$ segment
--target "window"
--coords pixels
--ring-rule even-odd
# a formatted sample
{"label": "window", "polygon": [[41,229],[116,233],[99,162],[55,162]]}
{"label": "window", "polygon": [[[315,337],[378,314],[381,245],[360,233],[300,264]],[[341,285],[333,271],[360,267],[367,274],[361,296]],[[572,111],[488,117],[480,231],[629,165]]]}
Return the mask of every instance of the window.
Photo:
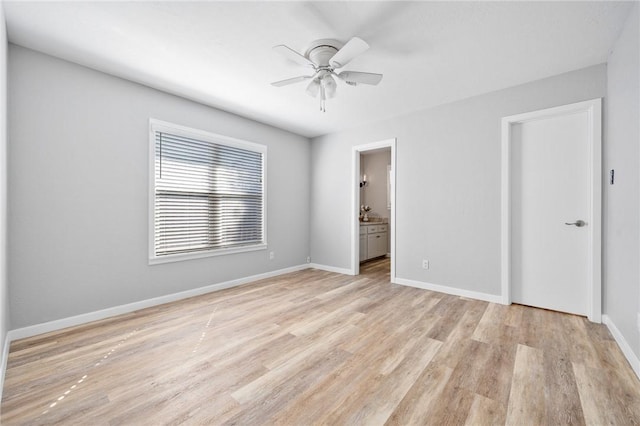
{"label": "window", "polygon": [[266,248],[265,227],[265,188],[264,183],[266,156],[265,146],[226,137],[151,119],[150,124],[150,245],[150,263],[156,263]]}

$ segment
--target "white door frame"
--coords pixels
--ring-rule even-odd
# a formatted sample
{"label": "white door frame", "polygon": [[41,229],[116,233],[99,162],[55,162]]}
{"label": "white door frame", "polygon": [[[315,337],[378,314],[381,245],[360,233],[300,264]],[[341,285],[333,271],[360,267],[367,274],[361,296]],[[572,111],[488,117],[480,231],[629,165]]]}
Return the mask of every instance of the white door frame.
{"label": "white door frame", "polygon": [[389,222],[390,226],[390,254],[391,260],[390,281],[394,284],[396,279],[395,266],[395,242],[396,224],[395,222],[396,212],[396,138],[375,142],[352,147],[352,203],[349,212],[349,219],[352,225],[351,252],[351,275],[359,275],[359,224],[358,214],[360,206],[360,154],[364,152],[389,147],[391,150],[391,168],[390,199],[391,205]]}
{"label": "white door frame", "polygon": [[601,154],[602,146],[601,123],[601,98],[535,111],[502,118],[502,135],[501,234],[501,270],[502,304],[511,304],[511,201],[510,197],[511,185],[511,166],[510,149],[512,141],[511,134],[512,125],[523,123],[534,120],[582,112],[587,112],[589,119],[589,138],[588,142],[589,156],[591,160],[590,175],[590,192],[591,196],[589,226],[588,225],[589,241],[588,266],[590,270],[588,288],[588,319],[593,322],[600,323],[602,307],[601,266],[601,201],[602,183],[601,179],[602,171]]}

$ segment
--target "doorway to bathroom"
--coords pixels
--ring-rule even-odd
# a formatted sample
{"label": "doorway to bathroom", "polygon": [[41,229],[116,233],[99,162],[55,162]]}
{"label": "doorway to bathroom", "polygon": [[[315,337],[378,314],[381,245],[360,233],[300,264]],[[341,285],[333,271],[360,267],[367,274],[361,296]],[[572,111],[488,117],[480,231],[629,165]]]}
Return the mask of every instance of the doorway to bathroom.
{"label": "doorway to bathroom", "polygon": [[395,282],[395,208],[396,178],[396,138],[353,147],[353,153],[352,208],[350,212],[352,216],[352,253],[351,270],[353,275],[360,275],[361,264],[364,268],[373,263],[377,265],[388,265],[390,281]]}

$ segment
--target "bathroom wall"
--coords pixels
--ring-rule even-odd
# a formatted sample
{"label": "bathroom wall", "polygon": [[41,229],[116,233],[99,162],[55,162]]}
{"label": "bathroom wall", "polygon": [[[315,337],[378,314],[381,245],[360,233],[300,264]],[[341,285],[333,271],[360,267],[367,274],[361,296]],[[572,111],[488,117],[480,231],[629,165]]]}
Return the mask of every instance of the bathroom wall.
{"label": "bathroom wall", "polygon": [[369,205],[372,209],[369,213],[369,218],[389,218],[389,211],[387,201],[387,168],[391,161],[391,153],[389,149],[381,151],[366,152],[361,154],[361,172],[367,176],[368,185],[361,191],[361,204]]}

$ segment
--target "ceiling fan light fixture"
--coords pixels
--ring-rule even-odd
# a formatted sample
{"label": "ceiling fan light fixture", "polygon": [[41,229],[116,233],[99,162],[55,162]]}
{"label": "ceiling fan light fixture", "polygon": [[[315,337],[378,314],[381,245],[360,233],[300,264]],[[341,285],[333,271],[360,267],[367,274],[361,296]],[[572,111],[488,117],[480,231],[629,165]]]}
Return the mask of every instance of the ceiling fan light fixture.
{"label": "ceiling fan light fixture", "polygon": [[324,89],[327,99],[334,98],[336,94],[336,89],[337,85],[334,79],[331,75],[326,75],[321,79],[321,84]]}
{"label": "ceiling fan light fixture", "polygon": [[320,83],[317,78],[312,80],[309,84],[306,89],[306,93],[312,97],[317,97],[319,93],[320,89]]}

